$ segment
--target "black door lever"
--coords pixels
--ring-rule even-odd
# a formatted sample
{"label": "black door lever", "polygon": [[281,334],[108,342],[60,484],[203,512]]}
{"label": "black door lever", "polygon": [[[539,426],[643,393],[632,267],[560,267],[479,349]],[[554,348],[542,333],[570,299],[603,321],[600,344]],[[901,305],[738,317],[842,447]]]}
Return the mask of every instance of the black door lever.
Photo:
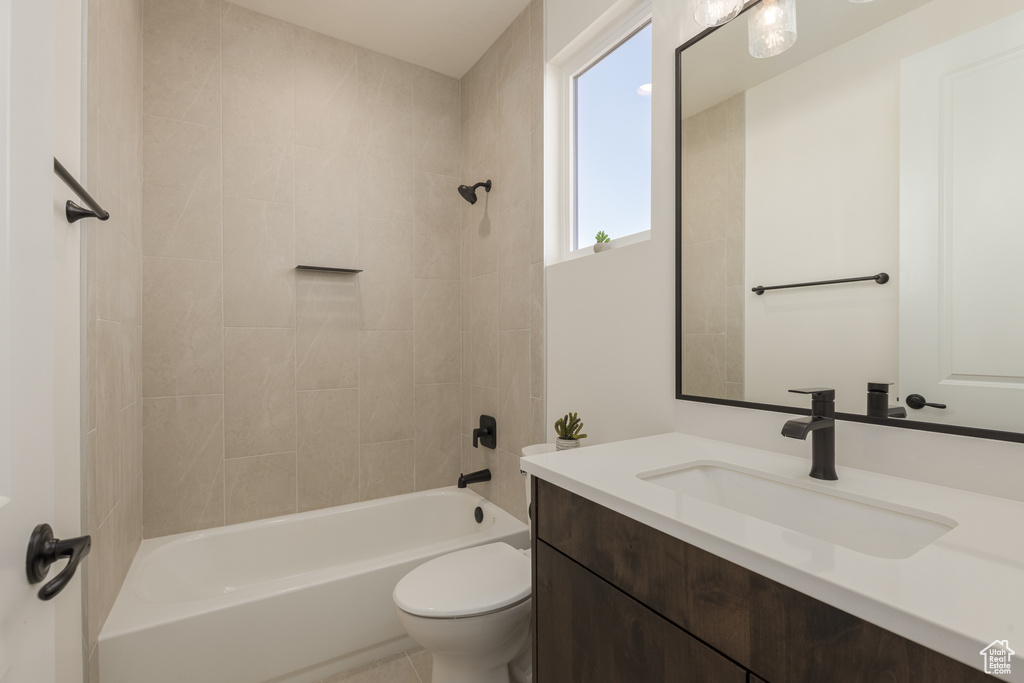
{"label": "black door lever", "polygon": [[921,394],[912,394],[906,397],[906,402],[907,406],[916,410],[928,407],[939,409],[945,409],[947,408],[946,404],[934,403],[925,402],[927,401]]}
{"label": "black door lever", "polygon": [[58,575],[39,590],[38,597],[42,600],[50,600],[62,591],[72,579],[79,564],[89,552],[91,547],[91,537],[87,535],[76,538],[63,540],[55,539],[51,527],[47,524],[40,524],[34,530],[30,538],[26,560],[26,573],[30,584],[35,584],[44,580],[52,564],[64,557],[68,557],[68,563]]}
{"label": "black door lever", "polygon": [[907,407],[919,412],[922,408],[936,408],[942,411],[946,410],[946,403],[930,403],[919,393],[911,393],[906,399]]}

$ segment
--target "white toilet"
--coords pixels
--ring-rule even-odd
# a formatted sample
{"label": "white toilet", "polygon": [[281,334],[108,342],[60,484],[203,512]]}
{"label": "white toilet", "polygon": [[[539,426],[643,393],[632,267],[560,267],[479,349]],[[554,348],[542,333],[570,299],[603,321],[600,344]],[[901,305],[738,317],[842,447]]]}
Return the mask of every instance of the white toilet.
{"label": "white toilet", "polygon": [[528,551],[518,550],[502,542],[457,551],[431,560],[413,570],[397,583],[393,595],[400,621],[410,636],[433,654],[433,683],[530,683],[531,562]]}

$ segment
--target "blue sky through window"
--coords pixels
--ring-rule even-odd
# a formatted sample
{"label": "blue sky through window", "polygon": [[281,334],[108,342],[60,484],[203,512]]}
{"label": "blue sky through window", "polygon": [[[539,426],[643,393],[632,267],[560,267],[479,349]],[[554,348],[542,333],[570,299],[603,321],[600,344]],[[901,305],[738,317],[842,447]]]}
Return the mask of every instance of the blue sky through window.
{"label": "blue sky through window", "polygon": [[577,249],[593,245],[597,231],[605,231],[612,239],[650,229],[651,143],[651,96],[638,93],[638,88],[651,82],[652,28],[649,24],[576,79],[576,147]]}

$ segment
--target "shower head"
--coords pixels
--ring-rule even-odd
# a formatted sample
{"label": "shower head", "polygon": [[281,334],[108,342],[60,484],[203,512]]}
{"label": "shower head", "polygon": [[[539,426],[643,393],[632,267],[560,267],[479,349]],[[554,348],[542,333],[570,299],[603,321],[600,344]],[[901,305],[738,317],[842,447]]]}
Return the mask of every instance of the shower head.
{"label": "shower head", "polygon": [[492,186],[491,180],[486,180],[488,181],[478,183],[472,186],[463,185],[459,186],[458,190],[460,194],[465,200],[471,204],[475,204],[478,199],[476,192],[477,188],[482,187],[489,193]]}

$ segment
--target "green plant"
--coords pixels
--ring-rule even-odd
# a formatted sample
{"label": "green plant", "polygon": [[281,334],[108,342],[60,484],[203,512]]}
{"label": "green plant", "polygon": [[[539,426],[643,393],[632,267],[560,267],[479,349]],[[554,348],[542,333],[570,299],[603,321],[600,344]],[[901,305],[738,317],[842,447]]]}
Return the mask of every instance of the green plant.
{"label": "green plant", "polygon": [[583,423],[579,418],[577,413],[569,413],[562,418],[559,418],[555,424],[555,428],[558,438],[576,440],[587,438],[587,434],[580,434]]}
{"label": "green plant", "polygon": [[597,243],[610,243],[611,239],[606,232],[602,231],[597,233],[595,238]]}

